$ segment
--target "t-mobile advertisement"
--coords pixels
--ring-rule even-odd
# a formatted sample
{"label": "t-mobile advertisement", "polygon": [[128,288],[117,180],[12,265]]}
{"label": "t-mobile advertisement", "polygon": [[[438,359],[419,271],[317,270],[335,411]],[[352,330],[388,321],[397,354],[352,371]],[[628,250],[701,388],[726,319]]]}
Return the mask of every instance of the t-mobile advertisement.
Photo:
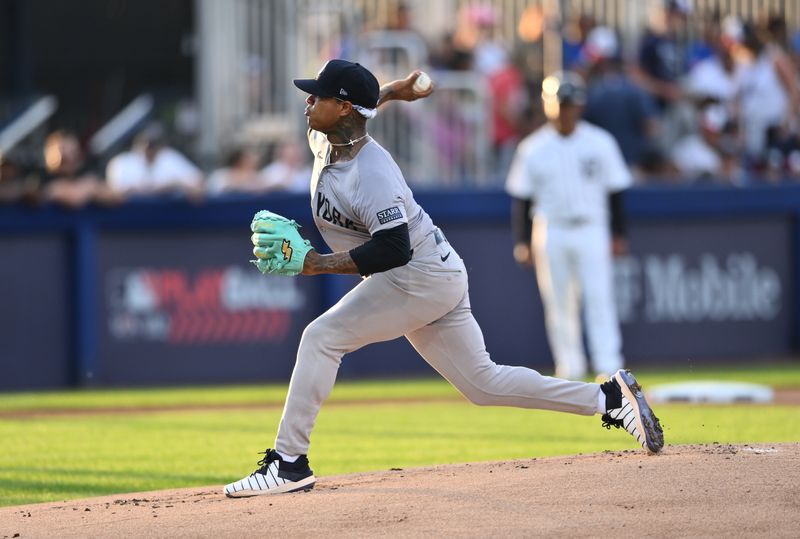
{"label": "t-mobile advertisement", "polygon": [[[615,292],[623,339],[623,351],[630,364],[669,360],[671,364],[687,366],[696,361],[785,356],[791,352],[792,297],[791,223],[788,218],[762,218],[758,219],[635,221],[629,222],[629,254],[615,261]],[[508,229],[503,227],[468,230],[461,227],[445,227],[447,235],[462,255],[470,272],[470,292],[474,315],[480,324],[490,353],[496,362],[530,366],[551,374],[553,367],[545,332],[542,308],[534,273],[516,268],[511,258],[511,241]]]}
{"label": "t-mobile advertisement", "polygon": [[630,359],[669,359],[688,362],[698,359],[722,359],[751,356],[770,357],[789,353],[791,341],[792,291],[791,269],[791,231],[789,219],[759,219],[712,221],[681,221],[666,223],[632,223],[630,232],[631,254],[617,261],[615,289],[626,354]]}
{"label": "t-mobile advertisement", "polygon": [[287,380],[291,371],[298,342],[303,329],[318,313],[321,300],[320,281],[302,277],[296,278],[260,274],[249,261],[251,247],[247,234],[218,232],[190,235],[173,232],[155,235],[114,233],[100,235],[100,273],[102,277],[101,318],[103,325],[100,348],[101,366],[99,377],[105,383],[135,384],[153,382],[168,383]]}

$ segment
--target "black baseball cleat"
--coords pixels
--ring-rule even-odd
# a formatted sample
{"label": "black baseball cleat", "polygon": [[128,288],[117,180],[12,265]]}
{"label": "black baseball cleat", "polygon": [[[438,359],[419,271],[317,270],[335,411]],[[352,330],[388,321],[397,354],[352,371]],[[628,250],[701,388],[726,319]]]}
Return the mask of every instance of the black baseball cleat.
{"label": "black baseball cleat", "polygon": [[260,468],[248,476],[225,486],[223,491],[227,497],[247,497],[260,495],[284,493],[312,489],[316,481],[306,456],[301,456],[293,463],[283,461],[278,452],[272,449],[267,449],[264,453],[264,458],[257,462]]}
{"label": "black baseball cleat", "polygon": [[606,413],[602,415],[603,426],[608,429],[612,427],[623,428],[635,438],[645,450],[652,454],[658,453],[664,446],[663,431],[659,421],[649,406],[641,389],[632,373],[628,370],[618,370],[609,380],[601,385],[601,389],[606,397]]}

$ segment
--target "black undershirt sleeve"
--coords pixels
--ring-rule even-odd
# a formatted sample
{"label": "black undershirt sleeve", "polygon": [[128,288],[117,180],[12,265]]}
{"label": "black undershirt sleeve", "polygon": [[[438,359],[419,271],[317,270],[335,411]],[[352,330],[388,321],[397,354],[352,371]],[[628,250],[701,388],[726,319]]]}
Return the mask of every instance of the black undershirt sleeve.
{"label": "black undershirt sleeve", "polygon": [[530,215],[530,210],[533,204],[532,200],[528,199],[524,199],[512,198],[511,215],[511,225],[513,240],[515,245],[522,243],[529,244],[531,240],[532,221]]}
{"label": "black undershirt sleeve", "polygon": [[627,225],[625,216],[623,195],[623,191],[609,193],[610,222],[611,230],[613,236],[625,237],[627,233]]}
{"label": "black undershirt sleeve", "polygon": [[382,230],[373,234],[369,241],[349,251],[350,255],[362,276],[383,272],[407,264],[411,259],[410,238],[409,238],[408,224],[404,223],[396,227],[386,230]]}

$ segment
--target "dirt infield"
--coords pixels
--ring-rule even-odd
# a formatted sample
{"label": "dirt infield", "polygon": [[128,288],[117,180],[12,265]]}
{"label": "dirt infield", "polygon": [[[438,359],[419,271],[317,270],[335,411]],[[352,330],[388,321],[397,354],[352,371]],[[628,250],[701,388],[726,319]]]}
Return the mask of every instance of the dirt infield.
{"label": "dirt infield", "polygon": [[0,509],[0,538],[173,537],[433,537],[530,537],[534,536],[695,537],[796,537],[800,524],[800,443],[787,444],[668,446],[661,455],[652,458],[637,451],[611,452],[590,455],[442,466],[320,478],[316,488],[310,492],[232,500],[220,495],[221,486],[142,493],[12,507]]}

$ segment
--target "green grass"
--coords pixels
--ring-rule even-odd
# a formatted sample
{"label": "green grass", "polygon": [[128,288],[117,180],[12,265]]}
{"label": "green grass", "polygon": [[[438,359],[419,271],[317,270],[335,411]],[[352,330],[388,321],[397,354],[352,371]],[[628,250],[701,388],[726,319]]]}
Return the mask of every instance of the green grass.
{"label": "green grass", "polygon": [[[129,389],[77,390],[25,393],[0,394],[0,411],[54,409],[121,408],[192,406],[282,404],[286,395],[288,384],[256,385],[209,387]],[[329,402],[360,400],[426,398],[452,397],[458,393],[441,378],[409,381],[374,381],[338,383]]]}
{"label": "green grass", "polygon": [[[285,397],[287,385],[282,384],[211,387],[135,389],[76,390],[27,393],[0,393],[0,411],[50,409],[149,407],[272,404],[281,404]],[[732,380],[766,384],[775,387],[800,387],[800,360],[790,363],[734,367],[662,370],[636,369],[637,378],[645,387],[656,384],[688,380],[712,379],[717,380]],[[349,382],[338,382],[329,402],[340,401],[413,398],[417,399],[454,397],[458,394],[448,383],[439,378],[416,380]]]}
{"label": "green grass", "polygon": [[[252,471],[261,449],[271,446],[281,410],[277,407],[251,409],[167,411],[145,413],[51,416],[0,419],[0,439],[7,441],[0,452],[0,506],[184,486],[221,485]],[[506,408],[478,408],[461,400],[378,404],[372,401],[382,398],[426,399],[456,395],[446,383],[433,381],[344,383],[336,387],[330,402],[349,401],[347,405],[323,407],[313,437],[310,459],[316,474],[322,476],[359,471],[460,462],[509,459],[596,452],[609,449],[634,449],[635,441],[622,431],[601,429],[598,418]],[[800,425],[797,406],[704,406],[672,405],[658,407],[668,444],[800,441]],[[240,388],[206,388],[158,390],[82,391],[0,395],[1,411],[59,408],[279,403],[285,395],[286,386]],[[800,368],[792,367],[700,373],[641,372],[638,378],[646,384],[698,378],[733,379],[800,387]]]}

